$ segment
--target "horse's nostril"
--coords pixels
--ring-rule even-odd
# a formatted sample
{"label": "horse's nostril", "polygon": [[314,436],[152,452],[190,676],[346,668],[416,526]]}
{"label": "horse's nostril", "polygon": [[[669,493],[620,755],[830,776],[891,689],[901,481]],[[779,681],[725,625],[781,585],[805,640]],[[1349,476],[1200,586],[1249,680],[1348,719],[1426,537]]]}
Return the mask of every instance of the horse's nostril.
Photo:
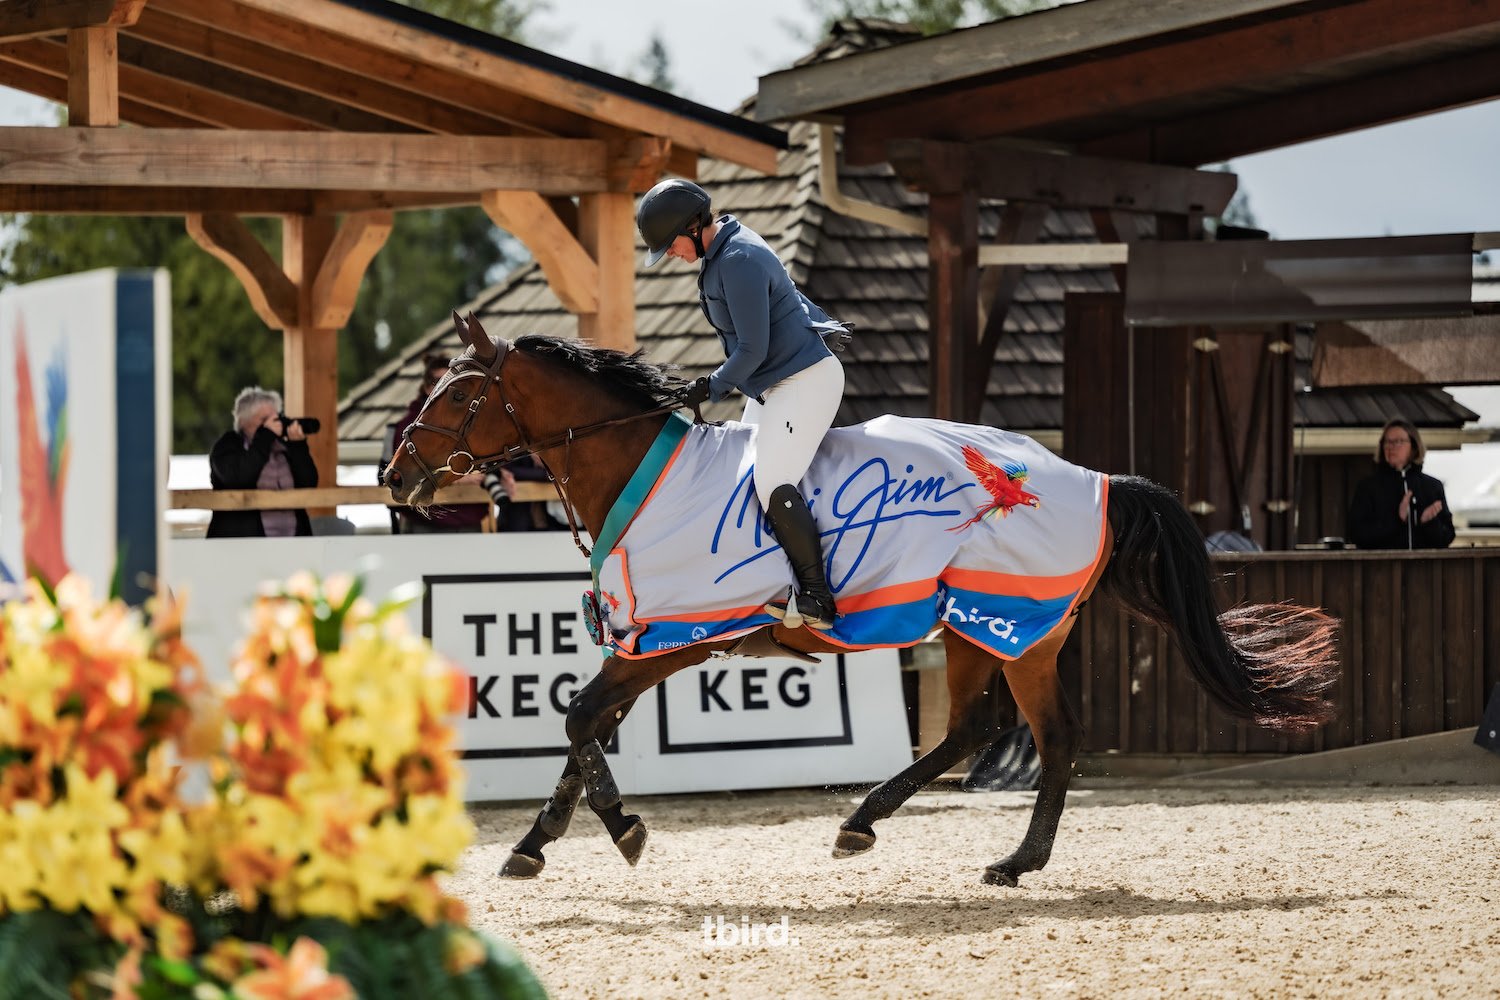
{"label": "horse's nostril", "polygon": [[392,469],[387,471],[385,476],[387,485],[394,489],[399,489],[401,485],[401,476],[396,470]]}

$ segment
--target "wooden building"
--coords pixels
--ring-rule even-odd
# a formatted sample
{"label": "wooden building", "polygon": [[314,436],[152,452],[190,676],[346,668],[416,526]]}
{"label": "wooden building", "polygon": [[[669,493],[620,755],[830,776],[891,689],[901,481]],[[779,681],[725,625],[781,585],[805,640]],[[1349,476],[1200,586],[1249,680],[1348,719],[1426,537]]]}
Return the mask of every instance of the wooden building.
{"label": "wooden building", "polygon": [[[10,0],[0,4],[0,83],[67,105],[68,126],[0,128],[0,212],[182,215],[193,238],[233,270],[268,327],[284,330],[285,408],[336,426],[336,331],[350,316],[364,270],[386,239],[395,210],[477,204],[530,249],[553,292],[586,336],[619,347],[634,344],[634,199],[667,171],[692,176],[702,154],[755,171],[773,171],[784,133],[384,0]],[[276,261],[240,219],[256,215],[282,218],[282,255]],[[316,462],[327,471],[336,465],[336,436],[327,432],[309,440]]]}

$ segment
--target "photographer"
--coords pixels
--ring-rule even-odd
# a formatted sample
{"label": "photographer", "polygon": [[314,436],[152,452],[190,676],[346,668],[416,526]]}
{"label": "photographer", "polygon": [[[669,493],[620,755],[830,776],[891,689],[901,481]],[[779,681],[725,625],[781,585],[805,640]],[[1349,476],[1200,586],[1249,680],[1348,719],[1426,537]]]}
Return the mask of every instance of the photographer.
{"label": "photographer", "polygon": [[[319,475],[306,443],[307,431],[299,420],[288,420],[281,414],[282,404],[280,394],[256,386],[242,389],[233,406],[235,428],[221,436],[210,453],[211,486],[216,490],[243,489],[273,490],[317,487]],[[207,532],[208,537],[277,537],[312,535],[309,517],[304,509],[214,511]]]}

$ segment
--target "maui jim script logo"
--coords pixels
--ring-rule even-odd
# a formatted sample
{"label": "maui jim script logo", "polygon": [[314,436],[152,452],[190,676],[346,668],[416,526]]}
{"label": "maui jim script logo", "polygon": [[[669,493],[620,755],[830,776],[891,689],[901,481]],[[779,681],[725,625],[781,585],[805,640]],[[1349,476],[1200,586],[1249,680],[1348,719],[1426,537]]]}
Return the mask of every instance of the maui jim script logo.
{"label": "maui jim script logo", "polygon": [[[815,490],[810,506],[819,523],[827,565],[833,565],[835,555],[843,545],[858,548],[843,576],[828,580],[835,594],[854,576],[883,526],[910,517],[965,517],[969,512],[949,500],[959,493],[976,485],[973,481],[947,488],[947,476],[911,478],[915,466],[905,465],[906,476],[895,477],[885,459],[876,457],[866,462],[847,477],[834,492],[831,501],[819,507],[825,491]],[[780,547],[769,535],[769,527],[755,503],[755,491],[750,485],[753,468],[738,482],[721,513],[710,550],[717,554],[730,532],[749,533],[756,553],[728,568],[716,578],[715,583]]]}

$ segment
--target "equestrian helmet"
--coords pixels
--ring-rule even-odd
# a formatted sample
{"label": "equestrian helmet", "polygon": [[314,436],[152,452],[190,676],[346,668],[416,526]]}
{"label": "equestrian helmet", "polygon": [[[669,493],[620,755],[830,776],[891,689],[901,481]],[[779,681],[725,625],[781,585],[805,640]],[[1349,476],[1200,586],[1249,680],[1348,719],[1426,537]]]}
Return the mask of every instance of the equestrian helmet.
{"label": "equestrian helmet", "polygon": [[[707,192],[695,183],[680,179],[671,179],[660,182],[642,197],[637,214],[637,227],[648,250],[645,260],[646,266],[652,266],[662,258],[677,237],[688,234],[689,227],[696,223],[701,227],[712,222],[711,199]],[[704,256],[700,240],[695,240],[700,256]]]}

